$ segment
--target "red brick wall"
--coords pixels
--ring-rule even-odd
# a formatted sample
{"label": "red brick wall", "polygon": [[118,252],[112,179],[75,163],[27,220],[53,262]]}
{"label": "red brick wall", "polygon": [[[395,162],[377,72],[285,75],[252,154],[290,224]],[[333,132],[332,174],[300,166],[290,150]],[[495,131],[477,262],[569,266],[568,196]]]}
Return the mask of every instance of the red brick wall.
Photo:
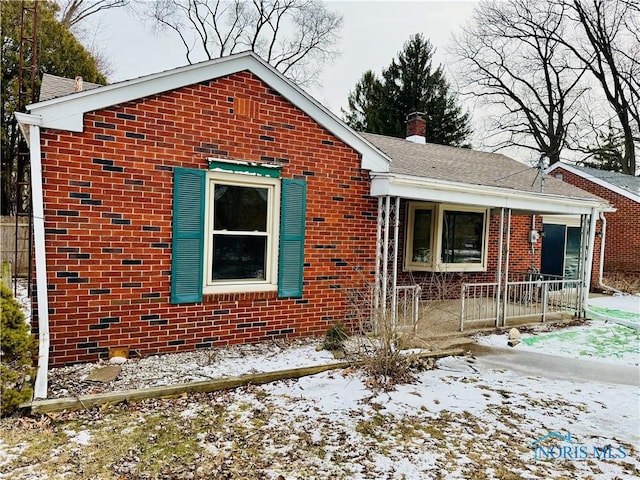
{"label": "red brick wall", "polygon": [[[373,282],[376,234],[376,201],[370,198],[368,173],[360,169],[360,156],[255,77],[245,72],[87,114],[83,134],[48,130],[43,132],[43,164],[52,366],[94,360],[107,354],[109,347],[128,346],[144,355],[263,340],[277,336],[299,336],[323,333],[328,326],[347,317],[345,291],[365,279]],[[304,296],[299,299],[278,299],[274,293],[209,295],[201,304],[170,305],[173,167],[207,169],[207,156],[282,164],[282,177],[307,179],[308,197],[305,247]]]}
{"label": "red brick wall", "polygon": [[[604,270],[608,272],[622,271],[640,273],[640,203],[634,201],[580,176],[561,168],[553,170],[552,175],[562,174],[564,181],[590,192],[606,200],[616,208],[617,212],[605,213],[607,224],[605,247]],[[599,243],[594,256],[594,263],[599,264]],[[597,276],[597,271],[594,264],[594,275]],[[599,221],[598,232],[602,229]]]}

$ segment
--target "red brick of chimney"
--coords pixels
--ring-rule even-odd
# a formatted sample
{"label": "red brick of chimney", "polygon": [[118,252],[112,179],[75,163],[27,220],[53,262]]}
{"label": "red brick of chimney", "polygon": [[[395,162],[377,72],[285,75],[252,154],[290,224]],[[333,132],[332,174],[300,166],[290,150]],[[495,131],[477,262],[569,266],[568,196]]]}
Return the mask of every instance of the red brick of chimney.
{"label": "red brick of chimney", "polygon": [[425,114],[421,112],[413,112],[408,115],[406,121],[406,139],[413,142],[422,144],[426,143],[426,125]]}

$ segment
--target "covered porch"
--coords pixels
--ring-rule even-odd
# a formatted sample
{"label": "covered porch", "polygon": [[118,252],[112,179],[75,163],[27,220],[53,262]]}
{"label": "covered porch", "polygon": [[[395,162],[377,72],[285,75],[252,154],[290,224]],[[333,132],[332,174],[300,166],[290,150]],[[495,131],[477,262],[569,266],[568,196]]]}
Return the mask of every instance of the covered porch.
{"label": "covered porch", "polygon": [[[610,211],[612,207],[601,198],[545,174],[542,163],[537,167],[530,167],[504,155],[426,143],[423,137],[409,137],[405,140],[372,134],[362,135],[391,159],[388,171],[371,173],[370,195],[377,198],[377,231],[375,276],[371,305],[373,325],[398,327],[427,336],[486,327],[504,327],[518,323],[568,317],[583,317],[592,275],[597,222],[601,212]],[[572,238],[571,268],[561,270],[562,275],[544,269],[542,259],[543,216],[571,216],[579,227],[579,238]],[[564,244],[562,256],[567,258]]]}
{"label": "covered porch", "polygon": [[[373,299],[374,324],[384,322],[418,339],[429,339],[465,331],[522,325],[527,323],[566,320],[584,317],[589,290],[596,239],[596,223],[600,210],[593,207],[577,212],[575,207],[555,205],[551,208],[512,208],[501,205],[480,205],[487,212],[479,248],[473,241],[448,246],[444,254],[446,238],[436,240],[436,257],[427,272],[412,268],[411,257],[416,249],[411,230],[418,229],[408,216],[414,214],[413,203],[423,204],[425,199],[385,195],[378,198],[377,258]],[[580,217],[580,248],[576,273],[567,277],[546,274],[540,270],[542,225],[541,214],[565,214],[569,212]],[[447,212],[469,212],[469,204],[430,201],[436,210],[446,205]],[[430,237],[444,236],[445,232],[436,228]],[[485,197],[484,202],[500,203],[497,198],[489,199]],[[451,262],[443,263],[447,254]],[[528,253],[522,254],[524,244]],[[528,228],[523,231],[523,222]]]}

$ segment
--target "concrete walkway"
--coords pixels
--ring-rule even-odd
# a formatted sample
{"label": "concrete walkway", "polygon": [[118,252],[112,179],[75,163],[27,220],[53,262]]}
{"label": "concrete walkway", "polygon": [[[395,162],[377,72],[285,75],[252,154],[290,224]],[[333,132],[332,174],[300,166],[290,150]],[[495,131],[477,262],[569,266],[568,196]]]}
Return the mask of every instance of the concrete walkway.
{"label": "concrete walkway", "polygon": [[555,356],[525,351],[518,351],[516,347],[512,349],[488,347],[475,345],[470,349],[476,357],[475,366],[481,368],[502,369],[516,371],[526,375],[532,375],[581,382],[597,382],[611,384],[640,386],[640,369],[636,367]]}

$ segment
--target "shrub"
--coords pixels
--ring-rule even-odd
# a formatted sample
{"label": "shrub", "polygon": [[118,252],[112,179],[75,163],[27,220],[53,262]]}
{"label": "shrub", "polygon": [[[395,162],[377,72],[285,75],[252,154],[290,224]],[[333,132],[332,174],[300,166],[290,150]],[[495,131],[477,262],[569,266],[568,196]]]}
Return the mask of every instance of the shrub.
{"label": "shrub", "polygon": [[32,382],[35,372],[33,365],[36,354],[37,343],[30,333],[29,325],[25,321],[24,315],[19,304],[13,297],[11,290],[1,285],[1,303],[0,307],[1,317],[0,342],[1,349],[0,354],[0,416],[5,416],[12,412],[22,403],[31,399],[33,391]]}
{"label": "shrub", "polygon": [[324,340],[323,345],[323,349],[331,351],[344,351],[344,342],[348,339],[348,335],[345,327],[342,322],[338,322],[327,329]]}

